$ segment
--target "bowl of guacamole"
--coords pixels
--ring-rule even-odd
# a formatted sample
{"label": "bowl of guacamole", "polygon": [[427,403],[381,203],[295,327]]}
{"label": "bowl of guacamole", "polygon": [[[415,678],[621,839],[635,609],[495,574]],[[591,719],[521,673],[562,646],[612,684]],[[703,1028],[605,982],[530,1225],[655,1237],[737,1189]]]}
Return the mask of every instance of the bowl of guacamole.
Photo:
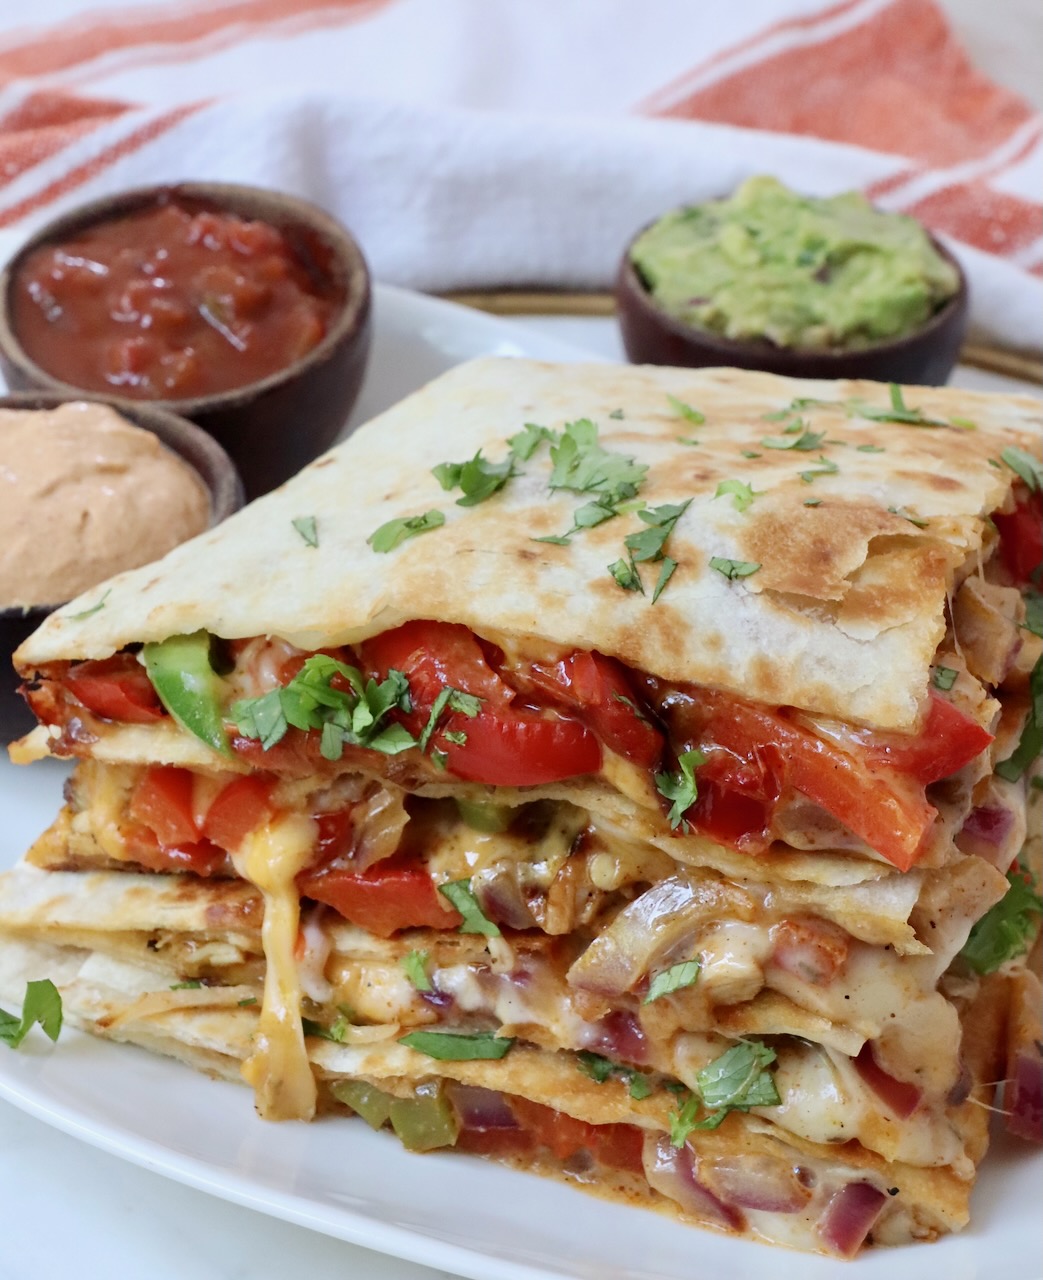
{"label": "bowl of guacamole", "polygon": [[771,176],[750,177],[730,197],[673,209],[639,232],[624,252],[617,283],[617,307],[626,353],[635,362],[698,366],[727,364],[814,377],[866,377],[937,384],[945,381],[956,359],[966,323],[967,283],[955,258],[914,218],[877,209],[858,191],[820,198],[799,194]]}

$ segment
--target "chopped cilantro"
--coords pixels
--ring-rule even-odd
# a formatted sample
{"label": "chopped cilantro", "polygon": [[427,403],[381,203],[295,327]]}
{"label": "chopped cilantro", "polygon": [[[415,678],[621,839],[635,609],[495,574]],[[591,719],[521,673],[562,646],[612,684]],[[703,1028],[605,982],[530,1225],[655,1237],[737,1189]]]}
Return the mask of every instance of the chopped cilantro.
{"label": "chopped cilantro", "polygon": [[609,418],[615,420],[620,420],[624,419],[624,413],[621,408],[617,408],[609,413]]}
{"label": "chopped cilantro", "polygon": [[698,789],[694,771],[697,767],[705,762],[706,757],[695,748],[682,753],[678,758],[678,773],[661,772],[655,775],[656,788],[664,798],[673,802],[667,817],[673,830],[684,824],[684,815],[695,802],[698,796]]}
{"label": "chopped cilantro", "polygon": [[105,591],[96,604],[82,611],[69,615],[70,620],[82,620],[87,618],[100,611],[105,605],[108,598],[111,593],[111,589]]}
{"label": "chopped cilantro", "polygon": [[1009,447],[1004,449],[1000,455],[1003,462],[1020,477],[1032,492],[1038,491],[1043,485],[1043,463],[1024,450],[1014,447]]}
{"label": "chopped cilantro", "polygon": [[461,488],[463,496],[456,500],[457,505],[464,507],[475,506],[485,501],[502,488],[515,472],[513,456],[501,463],[491,463],[483,457],[480,448],[472,459],[459,463],[442,463],[432,468],[432,473],[445,491]]}
{"label": "chopped cilantro", "polygon": [[910,512],[904,507],[898,507],[892,506],[887,508],[890,514],[894,514],[908,521],[920,529],[928,527],[929,521]]}
{"label": "chopped cilantro", "polygon": [[947,691],[952,688],[958,676],[958,670],[943,666],[936,666],[932,672],[932,683],[934,687],[942,691]]}
{"label": "chopped cilantro", "polygon": [[428,952],[424,950],[411,950],[401,961],[402,967],[413,986],[420,992],[430,992],[434,989],[427,972],[427,966],[429,958]]}
{"label": "chopped cilantro", "polygon": [[761,1041],[740,1041],[696,1074],[696,1081],[704,1104],[710,1108],[741,1109],[745,1110],[750,1107],[778,1105],[781,1101],[773,1079],[767,1068],[775,1061],[776,1053]]}
{"label": "chopped cilantro", "polygon": [[805,429],[800,435],[789,438],[785,435],[773,437],[765,437],[760,441],[761,445],[767,448],[778,450],[812,451],[820,447],[825,436],[826,432],[815,432]]}
{"label": "chopped cilantro", "polygon": [[317,548],[319,544],[318,538],[316,517],[312,516],[294,518],[291,522],[294,529],[309,547]]}
{"label": "chopped cilantro", "polygon": [[632,558],[628,560],[618,559],[608,566],[608,571],[623,590],[632,591],[637,591],[644,595],[644,588],[639,574]]}
{"label": "chopped cilantro", "polygon": [[818,460],[821,465],[817,468],[806,470],[799,473],[802,481],[806,483],[812,483],[817,476],[837,473],[839,469],[838,465],[821,454]]}
{"label": "chopped cilantro", "polygon": [[808,499],[803,502],[803,507],[816,507],[821,505],[821,499]]}
{"label": "chopped cilantro", "polygon": [[983,974],[992,973],[1008,960],[1025,953],[1035,934],[1038,918],[1043,911],[1043,905],[1037,892],[1028,882],[1019,868],[1015,867],[1006,875],[1010,886],[1004,897],[989,910],[972,928],[967,942],[959,954],[976,973]]}
{"label": "chopped cilantro", "polygon": [[695,425],[702,425],[705,421],[705,415],[696,409],[672,395],[668,394],[667,399],[672,409],[681,417]]}
{"label": "chopped cilantro", "polygon": [[660,572],[651,599],[651,604],[655,604],[668,583],[677,567],[677,562],[668,556],[662,558]]}
{"label": "chopped cilantro", "polygon": [[482,699],[446,685],[438,694],[431,708],[428,720],[421,734],[417,744],[422,751],[426,750],[432,736],[444,711],[448,707],[450,711],[458,712],[470,718],[477,716],[481,709]]}
{"label": "chopped cilantro", "polygon": [[441,511],[432,509],[421,515],[393,519],[380,526],[367,540],[375,552],[386,553],[396,548],[405,540],[444,525],[445,517]]}
{"label": "chopped cilantro", "polygon": [[885,449],[881,446],[873,444],[863,444],[857,446],[857,451],[867,453],[871,453],[876,454],[885,452]]}
{"label": "chopped cilantro", "polygon": [[564,489],[580,493],[596,492],[606,495],[611,505],[635,496],[647,472],[647,465],[620,454],[605,450],[598,444],[598,428],[590,419],[581,419],[567,424],[558,440],[551,445],[552,471],[549,483],[551,489]]}
{"label": "chopped cilantro", "polygon": [[756,459],[762,456],[761,452],[745,449],[741,451],[743,457],[749,459]]}
{"label": "chopped cilantro", "polygon": [[651,1096],[654,1087],[647,1075],[635,1069],[617,1063],[601,1055],[588,1051],[579,1051],[576,1055],[578,1068],[597,1083],[601,1085],[614,1076],[626,1083],[630,1097],[637,1101]]}
{"label": "chopped cilantro", "polygon": [[19,1047],[33,1025],[38,1024],[52,1042],[57,1041],[62,1025],[63,1013],[61,996],[55,984],[49,979],[28,981],[23,1001],[21,1015],[17,1017],[0,1008],[0,1039],[13,1049]]}
{"label": "chopped cilantro", "polygon": [[679,443],[690,446],[697,447],[701,447],[701,441],[692,437],[682,436],[678,436],[674,439]]}
{"label": "chopped cilantro", "polygon": [[[321,732],[320,748],[325,759],[340,759],[345,744],[366,747],[392,756],[417,745],[413,737],[402,725],[385,721],[389,712],[396,708],[407,712],[411,707],[408,682],[402,673],[392,669],[379,685],[374,679],[364,680],[359,670],[321,652],[310,656],[288,684],[260,696],[236,701],[229,715],[243,736],[260,741],[266,751],[280,741],[291,726],[303,731],[316,730]],[[347,688],[334,687],[333,680],[339,676]]]}
{"label": "chopped cilantro", "polygon": [[439,885],[438,890],[462,916],[463,920],[459,928],[460,933],[480,934],[489,937],[502,936],[499,927],[485,916],[472,891],[470,877]]}
{"label": "chopped cilantro", "polygon": [[649,527],[627,536],[624,540],[624,544],[631,555],[632,561],[639,562],[655,561],[662,558],[665,542],[672,532],[677,522],[690,505],[691,498],[682,503],[666,505],[639,511],[637,516]]}
{"label": "chopped cilantro", "polygon": [[700,972],[701,962],[697,957],[673,965],[655,975],[651,982],[643,1003],[648,1004],[664,996],[694,984]]}
{"label": "chopped cilantro", "polygon": [[466,1034],[431,1031],[415,1031],[399,1038],[397,1042],[437,1060],[452,1061],[479,1060],[497,1060],[503,1058],[514,1043],[514,1038],[500,1036],[491,1032]]}
{"label": "chopped cilantro", "polygon": [[1025,593],[1025,628],[1037,636],[1043,637],[1043,593],[1032,591]]}
{"label": "chopped cilantro", "polygon": [[192,990],[201,989],[203,986],[202,980],[189,980],[171,984],[169,990]]}
{"label": "chopped cilantro", "polygon": [[710,559],[710,567],[716,570],[728,578],[733,580],[738,578],[747,577],[758,571],[762,566],[757,562],[746,562],[715,556]]}
{"label": "chopped cilantro", "polygon": [[1011,756],[995,764],[995,772],[1005,780],[1016,781],[1022,777],[1026,770],[1043,749],[1043,657],[1039,657],[1033,669],[1029,680],[1030,698],[1030,709],[1017,747]]}
{"label": "chopped cilantro", "polygon": [[519,461],[529,460],[542,441],[556,439],[556,433],[546,427],[530,423],[526,423],[521,431],[508,438],[507,443],[514,458]]}
{"label": "chopped cilantro", "polygon": [[243,1008],[256,1005],[258,1002],[256,997],[251,996],[238,1001],[237,1003],[237,1007]]}
{"label": "chopped cilantro", "polygon": [[734,508],[740,512],[745,512],[758,494],[749,483],[736,479],[729,479],[719,482],[713,498],[729,495],[732,495]]}

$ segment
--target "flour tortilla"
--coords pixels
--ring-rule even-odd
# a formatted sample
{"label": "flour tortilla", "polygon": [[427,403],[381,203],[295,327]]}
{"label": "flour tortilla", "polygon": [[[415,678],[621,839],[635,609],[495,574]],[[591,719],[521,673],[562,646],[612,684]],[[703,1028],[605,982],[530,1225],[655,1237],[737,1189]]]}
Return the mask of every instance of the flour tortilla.
{"label": "flour tortilla", "polygon": [[[357,642],[416,617],[465,623],[480,635],[604,652],[662,678],[712,685],[769,704],[784,703],[882,729],[915,731],[926,705],[929,669],[944,630],[944,603],[954,570],[982,545],[988,515],[1006,502],[1015,474],[991,463],[1008,444],[1039,452],[1040,407],[1033,399],[909,387],[905,402],[930,418],[974,420],[976,430],[883,422],[815,406],[800,410],[809,430],[823,435],[811,451],[763,446],[787,424],[768,418],[799,397],[890,405],[887,387],[863,382],[816,382],[724,369],[698,371],[485,358],[454,369],[365,426],[282,487],[150,566],[118,576],[52,615],[15,655],[23,675],[58,659],[104,658],[126,645],[206,629],[226,639],[271,634],[306,649]],[[693,500],[670,537],[669,553],[679,567],[655,606],[650,595],[658,567],[645,566],[646,595],[621,590],[605,567],[623,554],[623,537],[645,527],[633,512],[577,534],[567,548],[533,540],[569,530],[576,509],[593,495],[548,490],[551,463],[544,443],[499,493],[474,508],[460,508],[430,472],[439,462],[467,460],[480,449],[492,463],[507,457],[506,440],[531,422],[559,430],[580,417],[597,422],[603,446],[649,465],[640,496],[650,506]],[[443,510],[446,525],[378,555],[366,540],[386,520]],[[733,582],[709,565],[711,556],[760,563],[760,572]],[[757,495],[746,512],[715,490],[728,478],[748,481]],[[292,521],[314,517],[318,547],[307,545]],[[821,455],[838,466],[837,473],[801,479]],[[696,428],[679,413],[670,396],[706,416]]]}

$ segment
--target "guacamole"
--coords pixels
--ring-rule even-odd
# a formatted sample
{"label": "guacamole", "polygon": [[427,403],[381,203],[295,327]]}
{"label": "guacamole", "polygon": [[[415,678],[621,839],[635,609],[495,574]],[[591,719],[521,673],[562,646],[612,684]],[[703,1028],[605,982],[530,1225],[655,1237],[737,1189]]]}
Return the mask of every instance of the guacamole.
{"label": "guacamole", "polygon": [[751,177],[728,199],[673,210],[645,231],[631,247],[631,261],[659,306],[684,323],[736,340],[766,339],[781,347],[851,350],[911,332],[928,319],[958,288],[958,273],[935,249],[922,226],[909,216],[876,211],[861,193],[851,192],[828,198],[811,198],[794,193],[773,177]]}

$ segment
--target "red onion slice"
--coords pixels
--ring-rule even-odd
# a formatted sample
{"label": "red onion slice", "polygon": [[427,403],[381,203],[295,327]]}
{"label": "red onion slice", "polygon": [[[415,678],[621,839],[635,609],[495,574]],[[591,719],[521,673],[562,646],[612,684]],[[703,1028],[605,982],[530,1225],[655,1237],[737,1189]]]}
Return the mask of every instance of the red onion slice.
{"label": "red onion slice", "polygon": [[914,1112],[922,1100],[923,1092],[918,1086],[896,1078],[879,1066],[874,1055],[872,1042],[866,1041],[857,1057],[853,1061],[855,1068],[865,1082],[898,1117],[905,1119]]}
{"label": "red onion slice", "polygon": [[887,1194],[866,1182],[853,1182],[844,1186],[831,1197],[824,1211],[817,1230],[824,1243],[834,1252],[845,1258],[853,1258],[860,1248],[887,1201]]}
{"label": "red onion slice", "polygon": [[1037,1046],[1027,1046],[1018,1051],[1008,1069],[1008,1082],[1005,1087],[1006,1128],[1015,1136],[1037,1143],[1043,1143],[1043,1059]]}
{"label": "red onion slice", "polygon": [[755,1210],[784,1213],[798,1212],[806,1206],[812,1195],[811,1189],[801,1181],[798,1168],[769,1156],[752,1154],[739,1157],[725,1157],[701,1160],[699,1166],[700,1177],[707,1188],[720,1200],[729,1204]]}
{"label": "red onion slice", "polygon": [[696,1174],[694,1153],[687,1145],[680,1148],[674,1147],[666,1134],[648,1134],[645,1138],[643,1157],[645,1175],[651,1187],[673,1201],[686,1213],[702,1222],[706,1222],[729,1231],[742,1231],[745,1221],[738,1211],[722,1202],[699,1181]]}
{"label": "red onion slice", "polygon": [[468,1086],[449,1081],[445,1087],[451,1104],[461,1127],[469,1131],[510,1130],[519,1128],[519,1122],[502,1094],[494,1090],[476,1086]]}
{"label": "red onion slice", "polygon": [[978,856],[1005,873],[1020,849],[1021,841],[1016,834],[1017,816],[1009,807],[997,805],[985,805],[971,810],[956,838],[957,845],[962,852]]}

